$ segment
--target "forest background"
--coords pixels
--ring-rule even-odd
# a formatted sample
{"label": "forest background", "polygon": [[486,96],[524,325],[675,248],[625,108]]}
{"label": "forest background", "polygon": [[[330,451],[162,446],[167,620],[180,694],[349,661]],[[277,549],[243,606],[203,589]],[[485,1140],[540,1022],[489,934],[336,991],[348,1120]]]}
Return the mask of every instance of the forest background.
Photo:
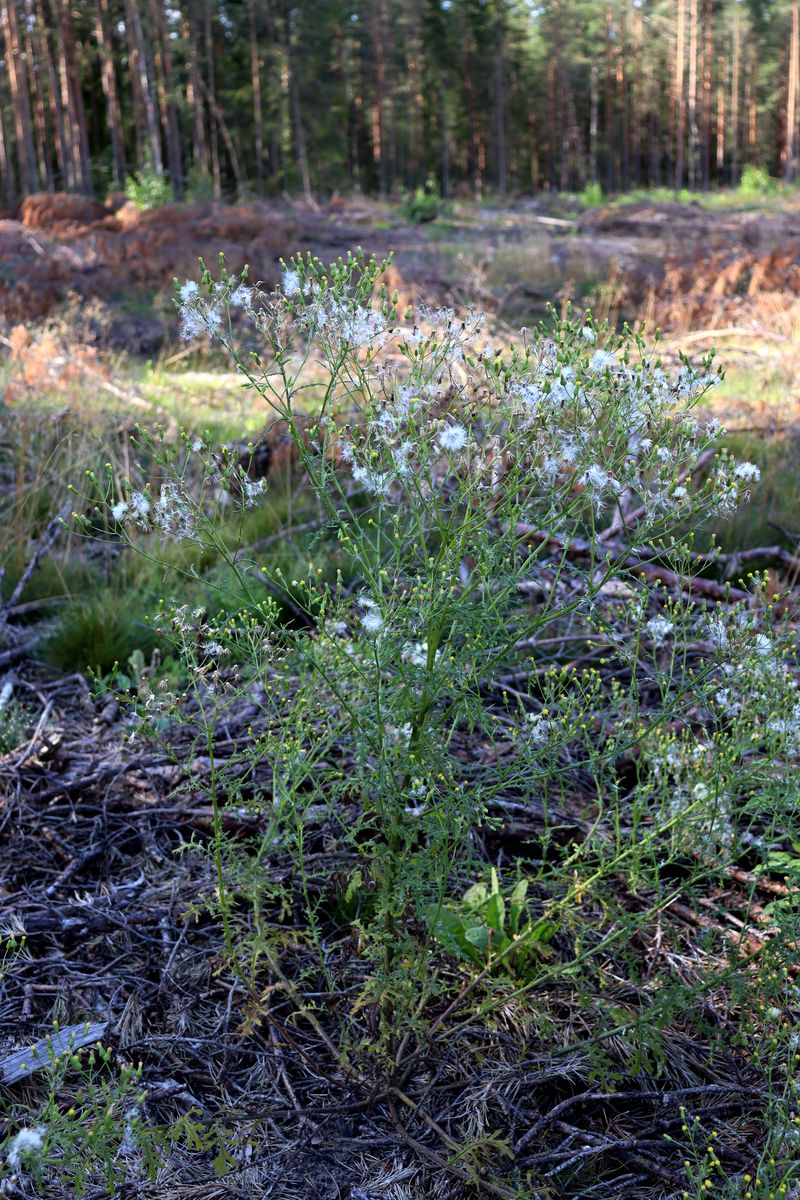
{"label": "forest background", "polygon": [[426,185],[447,197],[592,189],[597,194],[643,187],[705,188],[738,184],[746,164],[791,182],[798,172],[800,21],[798,0],[447,0],[176,0],[6,0],[0,7],[0,201],[7,206],[42,188],[105,195],[136,171],[164,181],[175,200],[358,190],[383,196]]}

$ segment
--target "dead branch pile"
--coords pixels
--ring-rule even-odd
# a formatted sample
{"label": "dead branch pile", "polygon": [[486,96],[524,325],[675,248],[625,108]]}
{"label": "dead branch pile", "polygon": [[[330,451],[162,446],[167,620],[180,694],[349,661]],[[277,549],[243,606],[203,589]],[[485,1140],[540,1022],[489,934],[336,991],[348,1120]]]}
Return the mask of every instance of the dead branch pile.
{"label": "dead branch pile", "polygon": [[773,312],[792,308],[800,294],[800,243],[793,242],[765,253],[741,252],[731,257],[731,252],[719,252],[692,264],[674,261],[667,265],[663,279],[658,286],[656,310],[658,324],[671,329],[685,329],[747,324],[755,330],[762,324],[767,328],[775,328],[772,319]]}
{"label": "dead branch pile", "polygon": [[63,236],[74,232],[78,232],[107,215],[107,208],[98,201],[86,196],[71,194],[37,193],[24,198],[20,206],[19,219],[24,226],[31,229],[45,230],[51,233]]}

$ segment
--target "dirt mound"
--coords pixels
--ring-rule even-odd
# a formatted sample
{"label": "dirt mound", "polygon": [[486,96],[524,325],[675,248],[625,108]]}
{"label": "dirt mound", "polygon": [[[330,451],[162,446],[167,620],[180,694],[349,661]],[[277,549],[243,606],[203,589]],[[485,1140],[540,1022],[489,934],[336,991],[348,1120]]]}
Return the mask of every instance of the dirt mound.
{"label": "dirt mound", "polygon": [[0,221],[0,313],[9,323],[46,317],[58,303],[65,298],[71,287],[77,286],[87,266],[71,248],[37,232],[35,234],[16,221]]}
{"label": "dirt mound", "polygon": [[107,214],[103,204],[91,198],[83,195],[38,193],[27,197],[22,202],[20,208],[20,221],[26,228],[47,230],[51,232],[71,230],[76,230],[102,218]]}
{"label": "dirt mound", "polygon": [[280,274],[279,260],[302,248],[326,258],[338,255],[362,240],[362,233],[331,222],[325,213],[264,204],[236,207],[218,204],[176,205],[143,212],[128,203],[112,213],[95,201],[79,196],[37,194],[24,200],[18,221],[0,221],[0,316],[8,323],[45,318],[69,296],[95,297],[105,302],[129,301],[137,292],[142,298],[170,293],[174,278],[197,277],[200,256],[215,267],[218,254],[224,253],[229,270],[238,272],[248,263],[252,279],[273,286]]}
{"label": "dirt mound", "polygon": [[114,217],[86,231],[76,240],[83,243],[90,239],[100,269],[117,279],[121,277],[144,288],[169,288],[175,276],[196,276],[198,269],[198,259],[205,256],[213,266],[218,253],[224,253],[229,269],[239,272],[247,262],[254,278],[275,282],[278,274],[278,259],[302,238],[301,231],[290,215],[259,208],[196,207],[175,205],[147,212],[131,212],[127,207]]}
{"label": "dirt mound", "polygon": [[668,262],[663,279],[656,289],[655,318],[660,326],[675,329],[701,328],[729,324],[759,325],[774,319],[775,313],[792,308],[800,294],[800,242],[793,242],[765,253],[741,252],[735,255],[716,253],[688,266],[685,262]]}
{"label": "dirt mound", "polygon": [[691,226],[707,223],[709,215],[698,206],[666,201],[658,203],[647,200],[620,205],[612,204],[582,212],[579,221],[580,231],[599,230],[610,232],[643,232],[649,234],[662,229],[674,229],[676,225]]}

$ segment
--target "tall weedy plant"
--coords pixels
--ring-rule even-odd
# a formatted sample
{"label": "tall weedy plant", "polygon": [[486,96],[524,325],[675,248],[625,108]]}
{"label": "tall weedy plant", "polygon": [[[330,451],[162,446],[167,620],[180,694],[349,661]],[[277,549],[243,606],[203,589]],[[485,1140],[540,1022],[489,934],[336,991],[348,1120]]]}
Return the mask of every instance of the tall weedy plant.
{"label": "tall weedy plant", "polygon": [[[142,683],[141,725],[172,743],[214,808],[212,848],[229,965],[255,990],[264,956],[308,1013],[315,1008],[280,965],[299,937],[280,914],[300,902],[305,913],[303,940],[315,953],[321,985],[334,997],[357,940],[362,963],[357,1001],[348,1000],[345,1028],[399,1062],[443,983],[433,967],[443,953],[473,963],[468,992],[501,973],[520,994],[592,957],[631,927],[614,921],[587,940],[576,926],[582,903],[622,869],[652,897],[640,919],[657,910],[670,888],[658,868],[693,845],[700,859],[738,835],[734,810],[754,771],[753,708],[723,692],[731,644],[753,673],[768,671],[780,684],[772,693],[770,763],[797,737],[796,691],[761,620],[767,605],[757,587],[724,629],[691,591],[698,559],[684,530],[744,499],[759,471],[712,451],[720,427],[697,419],[696,405],[716,380],[708,362],[669,373],[640,339],[583,321],[557,323],[509,351],[486,346],[481,317],[425,308],[402,319],[382,282],[385,265],[358,254],[325,269],[314,257],[292,259],[269,295],[224,271],[178,288],[184,334],[214,338],[230,354],[243,381],[285,423],[317,509],[304,577],[291,580],[243,544],[243,516],[265,488],[233,457],[188,436],[177,446],[148,443],[142,480],[113,502],[112,516],[139,552],[157,554],[159,537],[186,540],[188,576],[212,553],[226,563],[225,587],[234,594],[220,619],[179,606],[158,619],[185,657],[189,681],[183,696]],[[498,881],[453,900],[486,864],[479,832],[519,810],[542,816],[542,852],[510,895]],[[553,842],[551,809],[578,787],[585,799],[588,832],[580,842]],[[248,842],[225,833],[225,806],[257,813],[259,833]],[[251,704],[252,736],[220,750],[229,711]],[[291,887],[273,865],[289,852],[297,869]],[[526,949],[564,935],[557,955],[530,955]],[[365,1034],[354,1018],[367,1005],[378,1018]],[[275,598],[289,595],[296,618],[287,622]],[[633,778],[622,778],[622,760],[633,763]]]}

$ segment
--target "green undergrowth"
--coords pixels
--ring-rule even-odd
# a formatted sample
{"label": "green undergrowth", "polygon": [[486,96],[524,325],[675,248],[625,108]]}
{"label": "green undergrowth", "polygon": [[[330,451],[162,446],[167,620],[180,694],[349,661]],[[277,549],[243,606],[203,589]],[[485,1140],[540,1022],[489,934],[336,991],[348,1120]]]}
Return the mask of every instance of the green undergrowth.
{"label": "green undergrowth", "polygon": [[793,551],[800,542],[800,440],[796,434],[731,433],[724,442],[734,455],[751,461],[761,470],[761,479],[753,491],[749,505],[708,527],[696,532],[696,549],[709,550],[713,542],[730,553],[761,547],[781,546]]}
{"label": "green undergrowth", "polygon": [[[36,634],[35,653],[41,660],[66,672],[89,670],[102,677],[127,664],[133,654],[142,653],[149,662],[155,652],[168,669],[171,662],[149,617],[160,602],[172,603],[179,590],[184,604],[205,609],[215,618],[242,607],[242,586],[221,555],[211,550],[193,556],[185,543],[165,543],[142,534],[137,555],[123,553],[119,538],[102,514],[95,530],[98,539],[89,545],[70,526],[71,497],[64,481],[82,473],[86,479],[100,475],[111,484],[124,473],[136,437],[133,427],[120,426],[113,414],[59,415],[54,421],[47,411],[20,416],[6,410],[0,468],[8,484],[0,521],[0,595],[7,602],[14,596],[14,626]],[[255,592],[276,599],[287,623],[297,620],[295,580],[305,572],[307,541],[314,537],[320,507],[290,469],[279,469],[270,479],[268,491],[259,507],[231,521],[222,538],[231,547],[250,546],[271,568],[281,570],[286,588],[270,590],[256,577]],[[328,549],[326,570],[336,572],[336,547]],[[33,557],[37,560],[19,595],[18,586]],[[229,413],[221,430],[229,435],[237,425]],[[221,444],[214,431],[206,429],[207,440]],[[64,522],[53,528],[61,512]]]}

